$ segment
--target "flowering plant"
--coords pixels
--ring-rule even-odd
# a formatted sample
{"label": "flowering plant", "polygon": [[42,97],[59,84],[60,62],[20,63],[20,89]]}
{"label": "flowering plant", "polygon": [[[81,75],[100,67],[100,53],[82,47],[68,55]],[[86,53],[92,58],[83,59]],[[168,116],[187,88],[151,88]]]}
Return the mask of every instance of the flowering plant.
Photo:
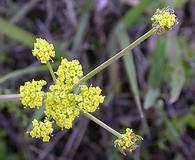
{"label": "flowering plant", "polygon": [[120,150],[124,154],[131,152],[137,148],[137,142],[142,139],[142,137],[134,133],[132,129],[127,128],[125,133],[121,134],[101,121],[90,113],[95,112],[104,101],[105,97],[101,95],[101,89],[92,85],[88,86],[83,83],[116,61],[127,53],[146,39],[155,33],[160,34],[172,29],[178,22],[173,10],[166,8],[164,9],[157,9],[155,13],[152,17],[152,29],[139,38],[134,42],[115,55],[87,74],[84,77],[82,67],[78,60],[72,60],[70,61],[65,58],[61,58],[61,63],[56,72],[54,72],[51,63],[55,57],[55,52],[53,44],[48,43],[47,41],[41,38],[37,38],[32,53],[35,56],[40,60],[42,64],[46,64],[50,72],[53,82],[49,87],[49,91],[44,91],[43,87],[48,83],[44,80],[34,80],[26,82],[20,88],[20,94],[15,97],[13,96],[4,95],[0,96],[0,101],[5,101],[11,98],[20,98],[21,102],[25,108],[39,108],[45,106],[44,112],[45,116],[44,121],[39,121],[35,119],[32,122],[32,129],[26,132],[33,138],[41,138],[44,142],[48,142],[53,134],[53,126],[56,125],[62,129],[71,129],[74,121],[81,113],[88,118],[98,124],[117,137],[113,145]]}

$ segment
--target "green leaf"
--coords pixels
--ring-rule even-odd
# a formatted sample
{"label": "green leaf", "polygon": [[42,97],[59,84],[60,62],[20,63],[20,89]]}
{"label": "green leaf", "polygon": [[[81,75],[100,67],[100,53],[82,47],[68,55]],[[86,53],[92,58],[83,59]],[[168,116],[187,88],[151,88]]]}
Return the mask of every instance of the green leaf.
{"label": "green leaf", "polygon": [[159,88],[162,80],[163,72],[165,65],[164,67],[165,59],[165,47],[166,43],[164,38],[163,37],[159,37],[157,40],[156,48],[151,58],[150,64],[150,68],[151,68],[149,72],[148,82],[148,86],[147,91],[144,102],[144,108],[147,109],[155,104],[156,100],[160,94],[160,92]]}
{"label": "green leaf", "polygon": [[[137,83],[136,73],[135,64],[133,58],[132,53],[130,50],[129,53],[124,56],[123,59],[125,63],[125,66],[127,73],[130,83],[132,92],[133,92],[134,96],[139,96],[138,84]],[[124,48],[130,44],[129,37],[128,39],[128,34],[122,25],[122,22],[119,29],[119,26],[117,31],[120,45],[121,48]]]}
{"label": "green leaf", "polygon": [[166,47],[165,49],[166,45],[166,42],[164,38],[162,37],[160,37],[157,39],[156,48],[151,58],[150,64],[151,68],[149,74],[148,81],[149,85],[153,88],[158,88],[160,85],[163,74],[164,65],[165,61],[165,55],[166,49],[165,51]]}
{"label": "green leaf", "polygon": [[144,100],[144,108],[147,109],[153,106],[155,105],[153,104],[155,104],[158,97],[159,97],[160,93],[159,89],[150,87],[149,86]]}
{"label": "green leaf", "polygon": [[2,32],[2,33],[7,35],[12,38],[31,48],[32,48],[34,43],[36,39],[36,37],[32,34],[14,25],[13,25],[10,23],[6,21],[1,18],[0,19],[0,32]]}
{"label": "green leaf", "polygon": [[185,82],[185,73],[183,64],[182,59],[182,49],[178,44],[176,37],[174,37],[170,32],[169,35],[167,37],[167,48],[168,66],[168,72],[169,76],[168,80],[170,83],[169,82],[170,88],[170,102],[172,103],[176,102],[179,97],[180,94],[182,89]]}
{"label": "green leaf", "polygon": [[186,126],[188,126],[194,129],[195,129],[195,122],[194,124],[195,120],[195,115],[194,117],[193,113],[190,113],[182,116],[178,116],[173,118],[173,122],[176,128],[181,131],[185,129]]}
{"label": "green leaf", "polygon": [[80,46],[79,46],[82,41],[84,35],[87,27],[88,21],[89,23],[90,12],[93,2],[92,0],[87,0],[84,5],[84,8],[86,9],[84,9],[80,19],[79,20],[79,24],[78,22],[76,33],[73,40],[73,46],[71,50],[73,50],[70,52],[76,52],[77,50],[77,48],[78,50]]}
{"label": "green leaf", "polygon": [[[0,20],[0,32],[19,42],[28,47],[33,48],[34,43],[36,40],[36,36],[31,33],[24,30],[19,27],[17,27],[17,26],[10,23],[5,20],[4,21],[1,17]],[[56,58],[60,58],[61,56],[66,57],[66,54],[60,49],[59,44],[60,43],[54,43],[56,54]]]}
{"label": "green leaf", "polygon": [[[111,65],[113,66],[108,68],[109,74],[109,79],[111,79],[111,81],[108,87],[109,93],[110,93],[108,99],[109,101],[113,98],[115,94],[119,92],[121,87],[122,82],[119,75],[120,74],[119,71],[119,62],[117,61]],[[117,42],[116,39],[117,39],[116,32],[115,30],[112,30],[112,33],[109,35],[109,39],[107,45],[107,50],[109,54],[110,57],[114,56],[114,55],[118,50]],[[110,91],[111,90],[113,91]]]}
{"label": "green leaf", "polygon": [[126,26],[128,27],[134,23],[138,20],[139,20],[138,18],[143,12],[146,8],[148,6],[149,6],[152,1],[150,0],[141,0],[139,4],[131,9],[125,14],[120,23],[122,22],[125,23]]}
{"label": "green leaf", "polygon": [[[128,43],[130,43],[128,38],[127,27],[131,26],[136,20],[137,22],[138,17],[143,13],[146,8],[151,2],[151,0],[143,0],[136,6],[131,9],[125,14],[120,22],[116,25],[115,30],[117,33],[117,35],[119,38],[121,48],[124,48],[130,44]],[[139,93],[137,81],[136,74],[135,65],[131,51],[130,50],[128,55],[127,53],[123,58],[124,62],[125,62],[125,66],[128,76],[131,88],[136,100],[139,101],[136,103],[140,103]]]}

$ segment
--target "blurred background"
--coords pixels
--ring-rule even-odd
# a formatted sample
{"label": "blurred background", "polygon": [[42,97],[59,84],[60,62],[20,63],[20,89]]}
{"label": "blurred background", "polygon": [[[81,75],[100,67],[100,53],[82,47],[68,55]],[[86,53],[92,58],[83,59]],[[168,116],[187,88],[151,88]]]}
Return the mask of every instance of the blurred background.
{"label": "blurred background", "polygon": [[[32,110],[24,109],[20,102],[0,102],[0,160],[18,160],[22,159],[31,160],[63,160],[82,160],[86,159],[97,160],[194,160],[195,154],[195,72],[195,35],[195,0],[189,0],[84,0],[0,0],[0,94],[17,94],[21,84],[32,79],[45,79],[52,83],[47,67],[41,64],[31,53],[36,37],[42,37],[55,44],[56,55],[54,69],[59,63],[62,56],[71,59],[77,59],[81,62],[85,74],[87,73],[141,36],[151,28],[150,18],[157,8],[162,8],[168,6],[175,9],[179,22],[173,31],[159,36],[155,35],[145,41],[122,58],[88,81],[88,84],[93,84],[101,87],[106,98],[105,102],[95,114],[101,120],[121,133],[128,127],[132,128],[135,133],[142,135],[144,139],[137,150],[127,156],[123,156],[113,145],[115,138],[105,130],[82,116],[77,119],[72,130],[56,130],[52,140],[48,143],[44,143],[40,140],[32,139],[26,135],[26,131],[30,126],[33,118],[41,119],[43,115],[43,110]],[[145,132],[138,110],[141,103],[150,132]]]}

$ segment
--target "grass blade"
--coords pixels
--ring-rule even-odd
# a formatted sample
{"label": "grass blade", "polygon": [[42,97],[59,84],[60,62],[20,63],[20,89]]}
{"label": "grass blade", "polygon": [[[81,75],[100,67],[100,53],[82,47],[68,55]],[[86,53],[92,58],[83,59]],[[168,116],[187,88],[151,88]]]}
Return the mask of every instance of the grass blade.
{"label": "grass blade", "polygon": [[176,37],[175,37],[170,33],[167,37],[167,47],[168,65],[168,70],[170,77],[170,90],[171,88],[170,95],[170,103],[173,103],[177,101],[181,92],[182,89],[185,82],[185,73],[183,64],[182,59],[182,49],[180,48],[178,43]]}
{"label": "grass blade", "polygon": [[153,55],[151,59],[151,65],[150,63],[151,69],[149,73],[148,82],[148,86],[147,91],[144,102],[144,108],[147,109],[155,104],[156,100],[160,94],[160,92],[159,88],[162,81],[162,78],[164,69],[162,69],[166,66],[164,66],[165,60],[165,50],[166,44],[165,39],[162,38],[164,37],[159,37],[157,40],[156,48]]}
{"label": "grass blade", "polygon": [[[134,62],[131,50],[128,55],[127,53],[123,58],[123,59],[125,63],[125,67],[127,72],[130,85],[131,89],[133,93],[136,104],[138,108],[139,113],[141,118],[144,129],[146,133],[149,133],[149,128],[146,121],[142,108],[139,94],[138,85],[136,75],[136,71]],[[122,24],[121,22],[121,27],[118,31],[117,34],[118,32],[119,42],[122,49],[130,43],[128,37],[128,33],[127,35],[126,29],[125,31],[123,26],[122,28]]]}
{"label": "grass blade", "polygon": [[5,20],[4,20],[0,18],[0,32],[2,32],[2,33],[7,35],[13,39],[20,42],[28,47],[32,48],[34,43],[36,39],[36,37],[32,34],[14,25],[13,25]]}
{"label": "grass blade", "polygon": [[[48,70],[47,66],[37,66],[35,67],[31,67],[23,69],[20,69],[9,73],[0,78],[0,84],[1,84],[8,80],[18,77],[25,75],[31,74],[34,73],[38,73],[43,72]],[[57,63],[55,63],[51,66],[56,67],[57,67]]]}

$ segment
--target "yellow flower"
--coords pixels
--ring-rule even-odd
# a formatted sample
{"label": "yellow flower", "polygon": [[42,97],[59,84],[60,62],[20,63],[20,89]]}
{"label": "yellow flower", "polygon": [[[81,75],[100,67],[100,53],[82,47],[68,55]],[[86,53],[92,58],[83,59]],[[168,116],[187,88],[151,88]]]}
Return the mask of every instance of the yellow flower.
{"label": "yellow flower", "polygon": [[[61,129],[65,128],[68,129],[72,128],[73,123],[76,117],[78,117],[80,113],[80,109],[89,112],[94,112],[104,100],[104,96],[100,95],[102,90],[98,87],[88,87],[84,85],[81,88],[80,92],[73,93],[72,89],[74,85],[78,83],[80,78],[83,76],[83,71],[81,66],[78,60],[69,61],[63,57],[61,63],[57,70],[56,75],[58,76],[55,83],[49,87],[49,91],[45,93],[41,91],[43,86],[46,85],[46,81],[37,81],[27,82],[22,86],[20,88],[20,92],[22,104],[31,108],[40,107],[44,98],[45,109],[44,113],[47,119],[43,122],[40,122],[35,119],[32,121],[33,129],[28,133],[34,138],[41,138],[45,141],[49,141],[51,133],[53,132],[52,123],[56,123]],[[46,41],[38,37],[34,46],[33,55],[38,57],[41,61],[41,63],[47,63],[51,58],[55,56],[54,47]],[[48,119],[52,120],[51,123]]]}
{"label": "yellow flower", "polygon": [[126,153],[131,152],[137,148],[138,147],[137,143],[139,140],[143,140],[144,139],[140,136],[135,134],[132,130],[133,129],[127,128],[126,131],[126,133],[122,134],[121,138],[120,138],[116,140],[115,141],[114,143],[115,147],[119,149],[122,154],[126,155]]}
{"label": "yellow flower", "polygon": [[36,41],[36,43],[34,43],[34,49],[32,51],[33,56],[35,56],[40,59],[41,63],[46,64],[50,59],[51,61],[54,56],[55,58],[55,53],[53,44],[50,44],[45,40],[41,38],[37,38]]}
{"label": "yellow flower", "polygon": [[99,94],[101,94],[101,89],[98,87],[91,87],[93,86],[87,87],[86,85],[82,85],[81,88],[81,93],[79,94],[82,98],[82,100],[79,104],[79,107],[83,109],[87,112],[95,112],[98,108],[101,103],[103,103],[105,97]]}
{"label": "yellow flower", "polygon": [[68,129],[71,128],[72,128],[72,124],[75,118],[79,115],[80,111],[77,107],[76,108],[78,102],[81,101],[81,97],[80,96],[69,92],[71,86],[63,84],[58,81],[57,84],[51,85],[50,88],[50,92],[47,92],[46,97],[45,103],[46,107],[45,112],[46,116],[49,117],[53,118],[57,125],[63,129],[64,128]]}
{"label": "yellow flower", "polygon": [[50,140],[50,136],[52,136],[53,130],[52,126],[52,122],[51,122],[47,119],[44,120],[44,122],[39,121],[35,119],[32,122],[33,127],[31,131],[26,133],[29,133],[32,138],[42,138],[43,142],[48,142]]}
{"label": "yellow flower", "polygon": [[151,25],[156,28],[158,34],[160,34],[167,31],[172,29],[177,23],[178,25],[178,21],[176,16],[174,12],[174,10],[167,8],[163,8],[165,9],[157,9],[155,13],[154,14],[151,19],[153,24]]}
{"label": "yellow flower", "polygon": [[61,64],[58,68],[57,72],[56,73],[58,76],[58,80],[66,83],[67,84],[71,85],[75,84],[79,82],[79,78],[83,76],[82,66],[80,64],[78,60],[76,60],[68,61],[65,57],[63,60],[62,58]]}
{"label": "yellow flower", "polygon": [[44,91],[41,91],[43,86],[44,86],[48,83],[46,81],[42,80],[38,81],[32,80],[32,82],[25,82],[25,84],[24,85],[20,87],[20,90],[21,102],[24,106],[25,107],[33,108],[38,107],[38,108],[42,106],[43,97],[44,95]]}

